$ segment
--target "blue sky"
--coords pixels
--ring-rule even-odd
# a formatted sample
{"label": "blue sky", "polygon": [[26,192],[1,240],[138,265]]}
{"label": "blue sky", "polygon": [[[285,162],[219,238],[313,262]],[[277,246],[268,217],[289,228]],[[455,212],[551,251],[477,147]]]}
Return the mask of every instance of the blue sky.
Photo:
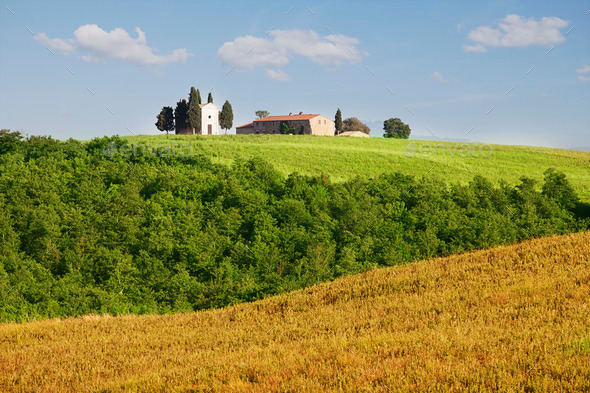
{"label": "blue sky", "polygon": [[29,134],[49,134],[56,138],[86,139],[104,135],[156,134],[155,117],[163,105],[174,106],[195,85],[205,97],[210,88],[218,105],[229,99],[234,109],[234,126],[252,121],[255,110],[264,109],[276,115],[292,112],[319,113],[332,117],[339,106],[345,117],[355,116],[370,124],[373,136],[382,136],[382,121],[397,116],[410,125],[414,136],[467,139],[489,143],[520,144],[561,147],[590,146],[590,1],[547,2],[533,1],[453,2],[391,2],[325,1],[305,3],[289,1],[159,2],[25,2],[8,0],[0,10],[0,127],[21,130]]}

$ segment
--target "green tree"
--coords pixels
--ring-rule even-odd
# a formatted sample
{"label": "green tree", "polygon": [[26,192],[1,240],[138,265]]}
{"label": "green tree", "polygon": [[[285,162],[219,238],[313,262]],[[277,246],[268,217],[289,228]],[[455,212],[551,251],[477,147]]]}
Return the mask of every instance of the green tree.
{"label": "green tree", "polygon": [[342,132],[343,128],[343,124],[341,111],[338,107],[335,117],[335,125],[336,135],[340,134]]}
{"label": "green tree", "polygon": [[411,133],[411,130],[409,126],[401,121],[399,118],[390,118],[384,122],[384,137],[389,138],[408,139]]}
{"label": "green tree", "polygon": [[279,133],[283,135],[291,134],[295,134],[295,130],[294,127],[291,127],[288,121],[282,121],[280,126]]}
{"label": "green tree", "polygon": [[21,139],[23,138],[20,132],[18,131],[11,132],[9,129],[2,129],[0,132],[0,155],[17,149],[21,144]]}
{"label": "green tree", "polygon": [[227,134],[227,130],[232,128],[233,124],[233,110],[231,104],[226,100],[219,115],[219,122],[222,129],[224,129],[226,134]]}
{"label": "green tree", "polygon": [[544,183],[542,187],[542,194],[558,203],[560,207],[569,210],[573,210],[578,202],[579,199],[566,177],[564,173],[557,172],[554,168],[549,168],[544,173]]}
{"label": "green tree", "polygon": [[193,135],[197,130],[199,134],[201,131],[201,110],[200,106],[201,100],[199,91],[192,87],[191,87],[189,95],[188,108],[188,127],[192,129]]}
{"label": "green tree", "polygon": [[366,124],[362,123],[359,119],[355,117],[351,117],[344,120],[343,123],[342,131],[360,131],[365,133],[368,134],[370,133],[370,129]]}
{"label": "green tree", "polygon": [[174,130],[174,113],[172,107],[166,106],[168,107],[163,107],[161,111],[157,117],[157,121],[155,124],[158,130],[168,132]]}
{"label": "green tree", "polygon": [[208,103],[213,103],[213,99],[212,94],[213,93],[209,92],[208,97]]}
{"label": "green tree", "polygon": [[175,123],[175,129],[177,134],[181,133],[188,128],[188,111],[189,107],[186,99],[181,99],[177,104],[174,115]]}
{"label": "green tree", "polygon": [[202,103],[201,95],[199,89],[197,89],[197,93],[196,91],[198,102],[199,104],[203,104]]}
{"label": "green tree", "polygon": [[269,116],[270,113],[268,111],[264,110],[257,110],[255,113],[257,119],[261,119]]}

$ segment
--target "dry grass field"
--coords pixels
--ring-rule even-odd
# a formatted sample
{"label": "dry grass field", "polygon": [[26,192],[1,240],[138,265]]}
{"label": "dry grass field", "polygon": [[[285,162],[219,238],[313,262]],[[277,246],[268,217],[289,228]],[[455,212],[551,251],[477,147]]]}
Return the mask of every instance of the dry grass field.
{"label": "dry grass field", "polygon": [[159,316],[92,317],[0,325],[0,391],[14,392],[138,392],[316,392],[487,391],[540,392],[590,391],[590,233],[531,240],[520,244],[425,261],[400,267],[376,270],[253,303],[204,312]]}

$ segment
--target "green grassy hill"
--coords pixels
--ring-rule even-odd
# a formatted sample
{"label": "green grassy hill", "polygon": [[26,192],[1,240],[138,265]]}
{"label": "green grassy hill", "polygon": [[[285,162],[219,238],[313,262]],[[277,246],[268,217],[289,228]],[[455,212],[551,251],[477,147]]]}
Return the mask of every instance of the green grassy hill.
{"label": "green grassy hill", "polygon": [[538,147],[472,144],[448,142],[406,140],[390,140],[379,138],[340,138],[308,136],[252,135],[200,136],[157,135],[125,138],[131,143],[165,149],[175,144],[178,151],[199,153],[207,156],[215,162],[229,164],[238,157],[248,158],[261,157],[285,174],[296,172],[307,174],[327,173],[334,181],[346,180],[356,175],[371,177],[381,173],[399,172],[415,176],[431,175],[446,179],[450,182],[468,182],[476,173],[492,180],[503,180],[515,184],[522,175],[541,181],[545,170],[551,166],[566,174],[582,200],[590,202],[590,153]]}

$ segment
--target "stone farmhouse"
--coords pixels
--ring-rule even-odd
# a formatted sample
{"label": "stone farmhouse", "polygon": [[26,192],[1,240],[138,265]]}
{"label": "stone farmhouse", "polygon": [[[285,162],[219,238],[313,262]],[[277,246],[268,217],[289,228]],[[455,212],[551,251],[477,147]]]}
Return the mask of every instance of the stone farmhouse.
{"label": "stone farmhouse", "polygon": [[183,130],[177,130],[176,134],[187,134],[210,135],[219,135],[219,116],[220,110],[215,104],[211,103],[207,103],[205,104],[200,104],[201,112],[201,127],[200,131],[195,129],[190,128]]}
{"label": "stone farmhouse", "polygon": [[281,123],[286,122],[298,132],[303,126],[303,133],[307,135],[317,135],[334,136],[335,132],[335,128],[334,121],[322,115],[316,114],[304,114],[301,112],[297,115],[292,114],[281,116],[269,116],[238,127],[236,127],[236,134],[280,134],[280,129]]}

